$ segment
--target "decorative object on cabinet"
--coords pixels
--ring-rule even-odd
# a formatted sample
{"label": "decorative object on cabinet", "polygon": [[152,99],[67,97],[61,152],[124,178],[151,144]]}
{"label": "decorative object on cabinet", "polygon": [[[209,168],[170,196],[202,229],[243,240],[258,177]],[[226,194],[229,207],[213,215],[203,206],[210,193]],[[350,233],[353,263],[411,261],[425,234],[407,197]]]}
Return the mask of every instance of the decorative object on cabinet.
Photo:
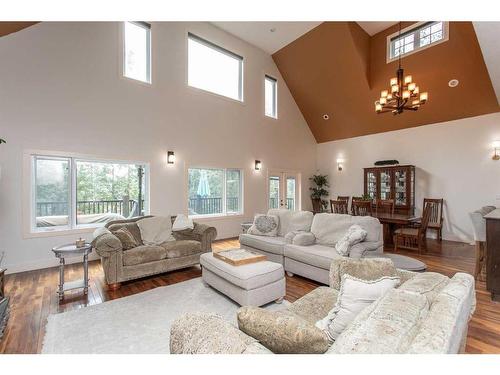
{"label": "decorative object on cabinet", "polygon": [[377,161],[373,164],[376,166],[381,166],[394,165],[398,165],[399,163],[399,161],[397,160],[384,160],[380,161]]}
{"label": "decorative object on cabinet", "polygon": [[395,230],[393,239],[394,243],[394,251],[396,252],[398,248],[402,248],[406,249],[417,250],[419,254],[422,254],[422,250],[427,248],[426,241],[426,233],[431,213],[431,208],[428,204],[424,208],[422,217],[420,225],[418,227],[412,226],[400,228]]}
{"label": "decorative object on cabinet", "polygon": [[429,222],[428,229],[436,230],[437,236],[438,241],[442,241],[443,212],[443,207],[444,199],[438,199],[424,198],[423,207],[426,207],[428,204],[431,208],[431,213]]}
{"label": "decorative object on cabinet", "polygon": [[328,197],[329,193],[325,188],[329,188],[328,175],[323,175],[319,174],[311,176],[309,179],[315,186],[310,187],[312,203],[313,205],[313,210],[315,213],[324,211],[328,206],[328,202],[322,198]]}
{"label": "decorative object on cabinet", "polygon": [[364,168],[364,194],[374,201],[374,208],[377,200],[384,200],[393,199],[395,204],[394,212],[400,214],[414,215],[415,205],[415,168],[412,164],[399,166],[377,167]]}
{"label": "decorative object on cabinet", "polygon": [[353,198],[352,205],[352,215],[355,216],[371,216],[372,214],[372,202],[369,200],[354,200]]}
{"label": "decorative object on cabinet", "polygon": [[330,200],[331,211],[332,213],[341,214],[348,214],[348,201],[344,200]]}

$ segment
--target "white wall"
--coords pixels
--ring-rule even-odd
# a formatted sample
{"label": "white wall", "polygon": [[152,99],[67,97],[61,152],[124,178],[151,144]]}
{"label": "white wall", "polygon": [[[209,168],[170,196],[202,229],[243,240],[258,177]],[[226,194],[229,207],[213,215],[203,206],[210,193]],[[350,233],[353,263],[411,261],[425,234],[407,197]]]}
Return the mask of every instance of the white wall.
{"label": "white wall", "polygon": [[[445,198],[443,235],[445,239],[467,242],[472,241],[472,228],[468,213],[484,205],[500,205],[500,161],[490,160],[493,153],[491,142],[500,138],[500,113],[488,115],[378,134],[319,144],[317,148],[317,163],[320,171],[330,175],[332,196],[343,195],[361,195],[363,191],[363,168],[372,166],[376,160],[396,159],[402,164],[412,164],[416,166],[416,198],[417,214],[421,213],[423,198]],[[337,171],[336,158],[345,158],[343,171]]]}
{"label": "white wall", "polygon": [[[268,168],[283,168],[297,170],[305,181],[315,171],[316,144],[308,127],[283,81],[270,55],[238,39],[207,23],[153,23],[152,30],[153,71],[152,86],[121,78],[121,29],[119,23],[42,23],[0,39],[0,136],[9,142],[0,146],[0,251],[6,251],[4,265],[12,272],[55,265],[56,261],[49,249],[56,245],[74,241],[77,235],[56,236],[45,238],[25,238],[23,234],[23,177],[22,167],[23,151],[31,149],[71,152],[110,159],[135,160],[151,163],[150,200],[152,214],[174,214],[185,211],[185,165],[232,167],[242,167],[245,173],[244,198],[245,211],[243,217],[212,220],[221,238],[236,236],[240,231],[239,223],[266,209],[266,172]],[[244,57],[244,103],[240,103],[187,87],[187,34],[189,30]],[[279,120],[263,117],[263,79],[265,72],[279,78]],[[174,166],[165,166],[166,150],[175,151],[177,161]],[[308,184],[303,182],[302,197],[303,207],[309,208]],[[252,170],[255,158],[263,161],[263,169],[260,173]],[[90,232],[83,236],[90,240]]]}

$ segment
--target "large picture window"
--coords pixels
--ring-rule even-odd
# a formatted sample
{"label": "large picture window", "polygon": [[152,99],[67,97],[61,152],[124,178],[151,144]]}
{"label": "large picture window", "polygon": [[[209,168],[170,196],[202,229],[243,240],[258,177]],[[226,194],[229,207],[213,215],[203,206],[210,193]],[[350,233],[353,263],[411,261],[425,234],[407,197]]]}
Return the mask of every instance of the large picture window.
{"label": "large picture window", "polygon": [[243,101],[243,58],[240,56],[212,43],[192,34],[188,34],[188,85],[240,101]]}
{"label": "large picture window", "polygon": [[242,173],[240,169],[188,168],[188,212],[190,216],[215,216],[241,214],[243,212],[242,191]]}
{"label": "large picture window", "polygon": [[147,174],[148,168],[143,164],[89,160],[69,157],[57,157],[32,155],[32,174],[33,178],[32,191],[33,200],[32,217],[32,230],[39,231],[60,230],[102,225],[111,220],[122,219],[147,214]]}

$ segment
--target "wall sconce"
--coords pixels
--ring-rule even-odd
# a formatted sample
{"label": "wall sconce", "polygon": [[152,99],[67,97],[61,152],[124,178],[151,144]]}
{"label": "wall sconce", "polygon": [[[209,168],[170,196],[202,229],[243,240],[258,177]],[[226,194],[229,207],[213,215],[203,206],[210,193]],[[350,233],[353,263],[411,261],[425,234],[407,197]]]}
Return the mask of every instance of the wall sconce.
{"label": "wall sconce", "polygon": [[262,164],[260,160],[255,160],[255,170],[260,171],[262,168]]}
{"label": "wall sconce", "polygon": [[494,161],[500,160],[499,149],[500,151],[500,141],[497,140],[492,143],[492,146],[494,150],[494,155],[492,156],[492,160],[496,160]]}
{"label": "wall sconce", "polygon": [[338,171],[342,171],[343,169],[343,164],[344,160],[342,159],[337,159],[337,167]]}
{"label": "wall sconce", "polygon": [[170,164],[174,164],[175,160],[175,155],[173,151],[168,151],[167,154],[167,163]]}

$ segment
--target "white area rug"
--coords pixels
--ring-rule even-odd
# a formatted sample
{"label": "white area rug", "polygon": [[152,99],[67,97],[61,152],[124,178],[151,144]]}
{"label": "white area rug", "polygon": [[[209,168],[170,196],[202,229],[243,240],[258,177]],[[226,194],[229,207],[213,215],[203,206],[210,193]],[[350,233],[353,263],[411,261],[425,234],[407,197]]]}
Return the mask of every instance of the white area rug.
{"label": "white area rug", "polygon": [[[72,311],[50,315],[48,319],[42,352],[46,354],[69,353],[75,354],[106,353],[110,354],[121,353],[169,353],[170,328],[173,321],[178,317],[187,312],[213,312],[219,314],[226,320],[236,325],[236,312],[239,306],[229,298],[209,287],[204,285],[200,278],[168,286],[160,287],[134,295]],[[289,302],[285,301],[281,304],[271,303],[264,308],[275,310],[285,309]]]}

